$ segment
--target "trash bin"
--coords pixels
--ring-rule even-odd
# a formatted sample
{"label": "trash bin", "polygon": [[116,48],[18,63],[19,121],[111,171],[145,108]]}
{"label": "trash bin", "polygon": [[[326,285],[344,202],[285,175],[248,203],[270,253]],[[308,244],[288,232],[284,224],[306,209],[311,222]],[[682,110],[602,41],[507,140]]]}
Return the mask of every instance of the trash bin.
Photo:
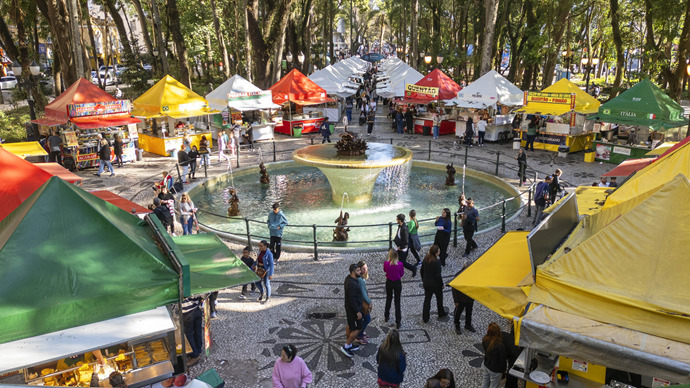
{"label": "trash bin", "polygon": [[570,151],[570,147],[565,145],[560,145],[558,148],[558,156],[562,158],[568,157],[567,156]]}
{"label": "trash bin", "polygon": [[515,150],[519,150],[521,147],[521,139],[516,137],[516,138],[513,139],[513,149]]}
{"label": "trash bin", "polygon": [[210,369],[205,371],[198,376],[197,375],[197,379],[202,381],[208,384],[214,388],[223,388],[225,384],[224,380],[220,377],[215,368]]}
{"label": "trash bin", "polygon": [[423,135],[426,136],[430,136],[431,134],[431,127],[427,126],[423,126]]}
{"label": "trash bin", "polygon": [[292,129],[292,133],[293,137],[300,138],[302,137],[302,131],[303,127],[302,124],[293,124]]}
{"label": "trash bin", "polygon": [[329,124],[329,128],[332,135],[333,134],[335,129],[335,124]]}
{"label": "trash bin", "polygon": [[586,150],[584,156],[584,161],[588,163],[591,163],[595,161],[596,152],[595,154],[594,150]]}
{"label": "trash bin", "polygon": [[172,150],[168,150],[168,152],[173,159],[177,160],[177,156],[178,150],[176,149],[170,149]]}

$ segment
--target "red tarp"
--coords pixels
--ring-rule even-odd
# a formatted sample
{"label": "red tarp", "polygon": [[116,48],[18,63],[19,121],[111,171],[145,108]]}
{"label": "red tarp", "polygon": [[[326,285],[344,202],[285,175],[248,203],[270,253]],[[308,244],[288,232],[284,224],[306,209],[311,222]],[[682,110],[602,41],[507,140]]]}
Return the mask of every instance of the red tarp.
{"label": "red tarp", "polygon": [[605,177],[626,177],[631,175],[635,172],[640,170],[647,166],[656,160],[656,158],[642,158],[640,159],[629,159],[624,161],[620,164],[602,176]]}
{"label": "red tarp", "polygon": [[[73,84],[52,102],[45,106],[45,117],[31,122],[38,124],[52,126],[68,123],[69,118],[67,110],[67,106],[71,104],[79,104],[118,101],[118,100],[83,77]],[[93,124],[98,123],[99,126],[83,126],[79,125],[82,129],[101,128],[141,122],[139,119],[129,118],[127,114],[114,114],[112,120],[102,116],[98,119],[88,120],[88,117],[83,117],[75,121],[82,121],[86,124],[91,123]]]}
{"label": "red tarp", "polygon": [[449,100],[457,97],[457,93],[463,88],[440,70],[434,69],[414,85],[420,86],[433,87],[439,88],[439,92],[438,96],[432,97],[428,95],[414,92],[406,92],[402,103],[414,103],[421,104],[428,103],[439,100]]}
{"label": "red tarp", "polygon": [[322,88],[296,69],[294,69],[275,84],[269,88],[273,93],[273,102],[280,105],[288,101],[294,102],[300,105],[309,105],[336,101],[327,97],[327,91]]}
{"label": "red tarp", "polygon": [[81,185],[83,179],[79,176],[71,172],[57,163],[52,162],[50,163],[37,163],[33,165],[38,167],[54,176],[56,176],[70,183],[77,183]]}
{"label": "red tarp", "polygon": [[0,221],[2,220],[14,210],[45,182],[54,175],[47,172],[27,161],[1,148],[0,149],[0,204]]}
{"label": "red tarp", "polygon": [[92,194],[99,198],[104,200],[128,212],[132,213],[134,209],[136,214],[142,214],[151,213],[152,211],[113,193],[109,191],[105,190],[99,190],[90,192]]}

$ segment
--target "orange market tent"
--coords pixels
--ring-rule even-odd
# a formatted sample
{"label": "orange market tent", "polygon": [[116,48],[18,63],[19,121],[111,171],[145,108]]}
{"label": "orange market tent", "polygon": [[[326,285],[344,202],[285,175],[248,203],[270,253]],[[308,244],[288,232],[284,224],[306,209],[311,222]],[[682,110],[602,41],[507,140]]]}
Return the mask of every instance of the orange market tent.
{"label": "orange market tent", "polygon": [[33,165],[49,173],[53,176],[56,176],[70,183],[77,184],[82,184],[83,179],[79,176],[71,172],[59,164],[57,163],[52,162],[48,163],[37,163]]}
{"label": "orange market tent", "polygon": [[151,213],[152,211],[124,198],[113,193],[107,190],[98,190],[90,192],[97,197],[102,199],[128,212],[132,213],[133,209],[135,214],[142,214]]}
{"label": "orange market tent", "polygon": [[640,170],[644,168],[656,160],[656,158],[643,158],[639,159],[629,159],[624,161],[620,164],[605,174],[601,175],[604,177],[627,177]]}
{"label": "orange market tent", "polygon": [[288,101],[301,105],[312,105],[336,101],[327,96],[326,90],[322,88],[296,69],[294,69],[268,89],[273,91],[273,102],[280,105]]}
{"label": "orange market tent", "polygon": [[44,183],[54,175],[37,167],[31,163],[1,148],[0,149],[0,204],[0,222],[30,196]]}
{"label": "orange market tent", "polygon": [[449,100],[457,97],[458,92],[463,88],[444,73],[438,69],[435,69],[414,84],[417,86],[430,87],[438,88],[438,95],[434,96],[426,94],[406,91],[402,103],[414,103],[425,104],[440,100]]}
{"label": "orange market tent", "polygon": [[[119,100],[114,97],[84,78],[80,78],[52,102],[45,106],[45,117],[31,122],[46,126],[56,126],[65,124],[69,121],[82,129],[102,128],[112,126],[118,126],[140,122],[140,120],[130,116],[129,112],[130,106],[129,100]],[[75,106],[78,106],[83,113],[76,114]]]}

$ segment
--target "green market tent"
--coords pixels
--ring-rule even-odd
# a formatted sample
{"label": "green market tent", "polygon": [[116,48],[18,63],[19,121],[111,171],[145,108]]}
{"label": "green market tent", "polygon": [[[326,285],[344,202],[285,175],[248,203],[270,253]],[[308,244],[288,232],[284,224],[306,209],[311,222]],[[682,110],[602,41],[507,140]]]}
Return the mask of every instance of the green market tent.
{"label": "green market tent", "polygon": [[654,130],[660,130],[680,127],[688,124],[688,120],[683,117],[684,109],[657,86],[646,78],[612,100],[600,106],[597,114],[589,117],[589,119],[616,124],[639,126],[647,126]]}
{"label": "green market tent", "polygon": [[194,235],[179,236],[171,238],[190,264],[190,272],[191,294],[196,295],[238,285],[256,282],[260,279],[239,259],[230,250],[215,234],[198,234]]}
{"label": "green market tent", "polygon": [[145,222],[121,209],[54,176],[40,187],[0,223],[0,331],[0,343],[16,340],[149,310],[179,300],[178,275],[170,260],[157,244],[151,228]]}

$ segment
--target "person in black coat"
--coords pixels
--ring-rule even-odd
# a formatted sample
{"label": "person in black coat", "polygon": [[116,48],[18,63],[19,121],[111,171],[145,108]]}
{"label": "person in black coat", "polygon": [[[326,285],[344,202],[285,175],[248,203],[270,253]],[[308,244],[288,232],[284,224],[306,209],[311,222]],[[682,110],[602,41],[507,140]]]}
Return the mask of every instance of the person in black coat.
{"label": "person in black coat", "polygon": [[549,191],[549,200],[552,205],[557,199],[558,193],[563,189],[560,183],[559,179],[563,172],[559,169],[556,169],[554,174],[552,176],[552,180],[550,184]]}
{"label": "person in black coat", "polygon": [[413,125],[414,127],[414,116],[413,109],[412,107],[408,107],[407,111],[405,113],[405,118],[406,128],[407,132],[411,134],[414,130]]}
{"label": "person in black coat", "polygon": [[430,318],[430,305],[432,295],[435,295],[437,303],[438,317],[442,318],[448,315],[443,304],[443,289],[444,285],[442,277],[442,269],[438,258],[440,250],[437,245],[433,245],[422,262],[421,271],[422,282],[425,293],[422,316],[424,324],[428,322]]}
{"label": "person in black coat", "polygon": [[195,176],[196,171],[197,167],[197,160],[200,155],[196,145],[191,146],[191,150],[188,154],[188,155],[190,159],[189,163],[190,169],[190,174],[189,174],[191,179],[196,179]]}
{"label": "person in black coat", "polygon": [[466,123],[466,128],[464,140],[466,145],[468,145],[472,148],[474,133],[474,126],[473,119],[472,117],[468,117],[468,119]]}
{"label": "person in black coat", "polygon": [[409,230],[407,225],[405,222],[405,215],[401,213],[397,215],[396,220],[398,224],[398,228],[395,236],[393,241],[397,251],[398,255],[399,261],[403,263],[404,267],[411,271],[413,277],[416,276],[417,271],[417,267],[407,262],[407,258],[409,250]]}
{"label": "person in black coat", "polygon": [[[454,318],[455,331],[458,335],[462,334],[460,327],[460,317],[465,310],[465,329],[473,333],[477,331],[472,324],[472,316],[474,300],[460,291],[452,287],[452,295],[455,307]],[[454,278],[458,277],[470,264],[469,260],[463,265],[462,269],[455,274]]]}

